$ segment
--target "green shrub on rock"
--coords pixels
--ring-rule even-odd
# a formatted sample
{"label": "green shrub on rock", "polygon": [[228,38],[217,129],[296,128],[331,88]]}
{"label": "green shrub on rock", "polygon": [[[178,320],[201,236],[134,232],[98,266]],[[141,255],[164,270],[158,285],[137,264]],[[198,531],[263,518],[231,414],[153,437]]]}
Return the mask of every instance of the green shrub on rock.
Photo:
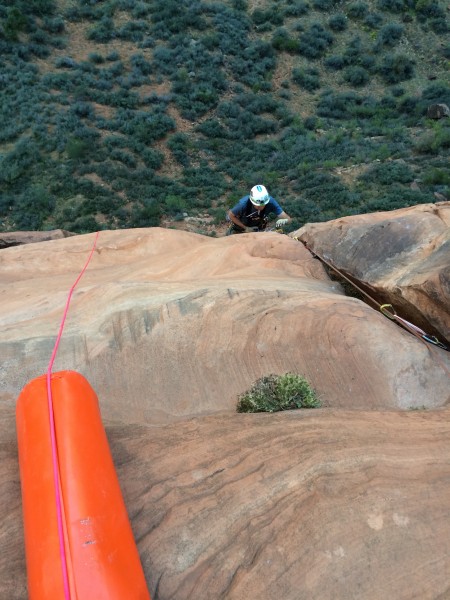
{"label": "green shrub on rock", "polygon": [[262,377],[254,383],[251,389],[239,396],[237,407],[237,412],[274,412],[302,408],[316,408],[320,406],[320,402],[315,392],[305,378],[299,375],[291,373],[287,373],[279,376],[273,374]]}

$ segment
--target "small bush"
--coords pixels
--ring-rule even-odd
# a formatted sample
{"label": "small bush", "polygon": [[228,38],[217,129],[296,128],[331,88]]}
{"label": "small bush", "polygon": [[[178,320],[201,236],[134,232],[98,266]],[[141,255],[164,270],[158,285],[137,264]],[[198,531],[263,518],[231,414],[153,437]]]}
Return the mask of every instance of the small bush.
{"label": "small bush", "polygon": [[381,75],[386,82],[390,84],[393,84],[412,78],[414,74],[414,63],[410,58],[402,54],[392,55],[394,54],[386,54],[384,57],[379,70]]}
{"label": "small bush", "polygon": [[331,30],[336,31],[336,32],[343,31],[347,28],[348,23],[347,22],[347,18],[344,14],[340,13],[336,14],[329,18],[328,24]]}
{"label": "small bush", "polygon": [[370,13],[365,17],[364,21],[364,25],[371,29],[376,29],[380,26],[383,21],[383,17],[380,14],[376,13]]}
{"label": "small bush", "polygon": [[260,412],[273,412],[303,408],[316,408],[320,406],[320,402],[315,392],[311,387],[308,381],[302,376],[291,373],[287,373],[279,376],[273,374],[262,377],[255,382],[250,390],[240,395],[238,401],[237,408],[237,412],[247,412],[251,413]]}
{"label": "small bush", "polygon": [[432,19],[430,22],[430,26],[433,32],[434,31],[438,35],[447,33],[450,29],[449,25],[445,17],[443,18]]}
{"label": "small bush", "polygon": [[320,23],[314,23],[310,26],[309,30],[301,35],[298,52],[309,59],[315,59],[321,57],[334,40],[333,36],[327,31],[324,28]]}
{"label": "small bush", "polygon": [[392,161],[393,162],[380,163],[370,167],[370,168],[358,178],[360,180],[366,183],[372,182],[378,185],[389,185],[393,183],[410,183],[414,178],[414,171],[405,163],[400,161],[396,162]]}
{"label": "small bush", "polygon": [[272,40],[272,44],[275,49],[280,51],[284,51],[292,53],[298,53],[300,43],[298,39],[294,39],[290,37],[286,29],[282,28],[275,32]]}
{"label": "small bush", "polygon": [[346,65],[346,61],[343,56],[339,55],[332,55],[328,57],[324,60],[324,62],[325,66],[330,69],[339,70],[343,69]]}
{"label": "small bush", "polygon": [[351,66],[346,69],[344,73],[344,78],[346,82],[353,86],[357,87],[361,87],[365,85],[369,80],[369,75],[367,71],[363,68],[359,66]]}
{"label": "small bush", "polygon": [[377,47],[384,46],[391,47],[395,46],[400,39],[404,32],[404,28],[402,25],[395,23],[391,23],[382,27],[378,34],[377,39]]}
{"label": "small bush", "polygon": [[404,0],[378,0],[377,6],[380,10],[393,13],[402,13],[406,8]]}
{"label": "small bush", "polygon": [[318,10],[325,11],[330,10],[335,2],[335,0],[313,0],[312,4],[314,8]]}
{"label": "small bush", "polygon": [[356,19],[360,19],[366,16],[368,12],[368,6],[363,2],[352,2],[349,6],[347,10],[349,17]]}
{"label": "small bush", "polygon": [[448,170],[439,168],[432,168],[426,172],[423,178],[424,183],[431,185],[450,185],[450,174]]}
{"label": "small bush", "polygon": [[292,74],[293,81],[301,87],[308,91],[312,92],[320,88],[319,71],[313,68],[306,69],[302,69],[294,68]]}
{"label": "small bush", "polygon": [[308,12],[310,7],[308,3],[302,0],[297,0],[296,2],[291,4],[291,5],[286,7],[285,12],[286,17],[294,17],[303,15]]}

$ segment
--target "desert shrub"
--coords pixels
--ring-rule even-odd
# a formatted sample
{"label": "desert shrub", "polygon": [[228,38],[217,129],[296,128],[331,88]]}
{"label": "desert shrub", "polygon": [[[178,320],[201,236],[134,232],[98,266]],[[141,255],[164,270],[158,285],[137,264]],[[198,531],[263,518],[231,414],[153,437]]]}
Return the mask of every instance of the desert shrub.
{"label": "desert shrub", "polygon": [[314,23],[310,26],[309,30],[303,33],[300,38],[299,53],[307,58],[314,59],[321,57],[333,42],[333,36],[319,23]]}
{"label": "desert shrub", "polygon": [[114,62],[120,60],[120,56],[118,52],[115,50],[114,50],[107,54],[106,59],[107,61]]}
{"label": "desert shrub", "polygon": [[143,40],[148,27],[145,21],[141,20],[139,21],[130,21],[126,23],[121,27],[114,31],[114,36],[120,39],[129,41],[134,42],[138,42]]}
{"label": "desert shrub", "polygon": [[369,80],[369,74],[366,69],[357,65],[346,68],[344,72],[344,80],[351,85],[355,87],[361,87],[365,85]]}
{"label": "desert shrub", "polygon": [[448,22],[444,16],[443,18],[439,18],[430,20],[429,23],[431,30],[435,32],[435,33],[439,35],[447,33],[450,29],[449,23]]}
{"label": "desert shrub", "polygon": [[67,142],[65,150],[69,159],[76,160],[83,159],[88,154],[89,150],[89,145],[87,141],[75,137],[71,137]]}
{"label": "desert shrub", "polygon": [[319,99],[317,107],[317,115],[319,116],[337,119],[346,119],[351,118],[354,114],[355,108],[362,105],[365,100],[354,92],[334,93],[329,91],[322,94]]}
{"label": "desert shrub", "polygon": [[44,221],[52,212],[55,206],[55,199],[42,185],[34,185],[25,190],[15,201],[12,208],[12,217],[14,221],[14,225],[19,229],[28,230],[40,230]]}
{"label": "desert shrub", "polygon": [[88,54],[88,60],[93,63],[96,64],[101,64],[105,62],[105,61],[104,57],[100,54],[96,52],[93,52]]}
{"label": "desert shrub", "polygon": [[164,155],[160,152],[152,148],[145,148],[141,150],[140,149],[139,154],[140,158],[144,161],[145,165],[150,168],[156,170],[160,168],[164,161]]}
{"label": "desert shrub", "polygon": [[415,4],[415,8],[418,14],[424,18],[445,18],[445,13],[443,9],[436,0],[417,0]]}
{"label": "desert shrub", "polygon": [[390,84],[394,84],[412,78],[414,74],[414,61],[404,54],[388,54],[383,57],[379,70],[379,73],[386,82]]}
{"label": "desert shrub", "polygon": [[292,72],[292,78],[294,82],[304,89],[308,91],[312,92],[320,88],[319,71],[314,68],[310,68],[304,69],[294,68]]}
{"label": "desert shrub", "polygon": [[132,16],[135,18],[139,19],[147,16],[151,9],[150,8],[146,3],[139,1],[137,2],[133,2],[131,7],[132,11]]}
{"label": "desert shrub", "polygon": [[333,15],[328,21],[329,28],[337,32],[344,31],[347,27],[348,25],[347,18],[344,14],[340,13]]}
{"label": "desert shrub", "polygon": [[237,412],[246,412],[250,413],[261,412],[273,412],[303,408],[315,408],[320,407],[320,401],[316,393],[306,379],[299,375],[291,373],[287,373],[279,376],[273,374],[262,377],[255,382],[249,390],[239,396],[237,406]]}
{"label": "desert shrub", "polygon": [[433,103],[444,103],[450,106],[450,85],[446,82],[440,81],[436,81],[425,88],[422,92],[421,102],[424,112],[427,105]]}
{"label": "desert shrub", "polygon": [[347,63],[343,56],[339,55],[331,55],[324,60],[324,64],[327,68],[336,70],[340,70],[344,68],[345,67]]}
{"label": "desert shrub", "polygon": [[372,183],[384,185],[389,185],[393,183],[410,183],[414,178],[414,173],[410,166],[404,162],[396,161],[392,161],[384,163],[379,163],[371,167],[361,175],[358,179],[366,183],[370,182]]}
{"label": "desert shrub", "polygon": [[312,5],[316,10],[326,11],[331,9],[335,3],[335,0],[313,0]]}
{"label": "desert shrub", "polygon": [[250,86],[258,86],[265,82],[268,75],[275,68],[276,62],[276,58],[272,45],[264,41],[258,41],[250,43],[241,50],[239,56],[230,56],[230,66],[232,73],[237,80]]}
{"label": "desert shrub", "polygon": [[18,39],[18,34],[23,31],[25,31],[28,25],[28,19],[18,8],[14,6],[8,9],[6,18],[3,24],[3,32],[7,40],[13,41]]}
{"label": "desert shrub", "polygon": [[377,0],[377,8],[383,11],[387,12],[396,13],[400,13],[407,8],[404,0]]}
{"label": "desert shrub", "polygon": [[362,2],[352,2],[347,9],[347,13],[349,17],[356,19],[361,19],[367,15],[368,11],[368,7],[366,3]]}
{"label": "desert shrub", "polygon": [[256,25],[262,25],[267,23],[271,23],[273,25],[281,25],[284,19],[282,11],[279,10],[278,7],[272,7],[266,10],[257,9],[253,12],[251,16],[253,21]]}
{"label": "desert shrub", "polygon": [[283,28],[276,31],[272,39],[272,44],[275,49],[280,51],[284,51],[292,53],[297,53],[299,50],[300,43],[298,39],[291,38],[287,30]]}
{"label": "desert shrub", "polygon": [[383,16],[377,13],[368,13],[363,22],[365,26],[371,29],[378,29],[381,24],[383,23]]}
{"label": "desert shrub", "polygon": [[421,135],[418,139],[414,141],[413,147],[417,153],[428,154],[437,154],[450,148],[450,128],[440,123],[435,123],[431,131],[428,131]]}
{"label": "desert shrub", "polygon": [[171,215],[176,215],[186,211],[188,207],[186,200],[182,197],[177,195],[169,194],[165,199],[164,204],[165,208],[165,212]]}
{"label": "desert shrub", "polygon": [[377,194],[377,196],[367,200],[361,208],[365,212],[388,211],[406,207],[429,203],[434,201],[434,197],[432,193],[425,193],[408,189],[403,187],[393,186],[390,190],[382,194]]}
{"label": "desert shrub", "polygon": [[285,9],[285,15],[289,17],[296,17],[301,16],[308,13],[310,6],[307,1],[301,0],[295,0],[290,3]]}
{"label": "desert shrub", "polygon": [[401,38],[404,32],[404,26],[396,23],[391,23],[382,27],[379,31],[376,42],[376,47],[379,48],[383,46],[392,47],[396,45]]}
{"label": "desert shrub", "polygon": [[130,64],[135,72],[136,71],[145,76],[152,73],[152,66],[145,58],[142,54],[133,54],[130,58]]}
{"label": "desert shrub", "polygon": [[423,176],[423,183],[430,185],[443,185],[450,186],[450,173],[448,169],[442,168],[429,168]]}
{"label": "desert shrub", "polygon": [[65,31],[65,25],[64,21],[62,17],[58,16],[53,18],[45,17],[43,21],[43,28],[47,31],[53,34],[61,33]]}
{"label": "desert shrub", "polygon": [[100,21],[95,25],[87,32],[86,37],[90,40],[100,43],[108,43],[114,36],[114,23],[111,17],[102,17]]}
{"label": "desert shrub", "polygon": [[40,160],[40,153],[36,144],[28,138],[21,138],[16,144],[13,149],[4,155],[0,155],[0,183],[6,184],[10,184],[25,176],[27,172],[34,164]]}
{"label": "desert shrub", "polygon": [[95,218],[95,217],[88,215],[77,218],[70,226],[70,230],[74,232],[79,234],[95,232],[95,231],[99,230],[99,225]]}
{"label": "desert shrub", "polygon": [[133,155],[129,153],[119,149],[114,149],[110,154],[110,158],[117,161],[121,162],[129,168],[135,168],[137,165],[137,160]]}

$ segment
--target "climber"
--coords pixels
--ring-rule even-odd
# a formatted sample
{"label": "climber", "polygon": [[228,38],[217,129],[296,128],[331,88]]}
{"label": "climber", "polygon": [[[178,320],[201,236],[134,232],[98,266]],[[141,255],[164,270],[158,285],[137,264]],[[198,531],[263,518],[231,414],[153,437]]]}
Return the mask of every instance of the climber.
{"label": "climber", "polygon": [[276,227],[280,228],[287,224],[291,219],[274,198],[270,196],[265,186],[261,185],[255,185],[251,190],[249,195],[244,196],[234,207],[227,212],[227,221],[232,221],[226,235],[256,231],[265,231],[270,213],[274,213],[278,218],[276,222]]}

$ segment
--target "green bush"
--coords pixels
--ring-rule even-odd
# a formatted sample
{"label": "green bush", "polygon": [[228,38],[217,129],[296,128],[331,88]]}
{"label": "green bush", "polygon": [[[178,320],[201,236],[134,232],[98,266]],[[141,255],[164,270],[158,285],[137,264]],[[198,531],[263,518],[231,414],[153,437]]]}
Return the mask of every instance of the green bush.
{"label": "green bush", "polygon": [[315,9],[323,11],[327,11],[333,8],[333,5],[337,2],[334,0],[313,0],[312,4]]}
{"label": "green bush", "polygon": [[372,29],[376,29],[381,25],[383,21],[383,17],[380,14],[376,13],[370,13],[365,17],[364,21],[364,25],[369,28]]}
{"label": "green bush", "polygon": [[245,412],[249,413],[264,412],[273,412],[303,408],[316,408],[320,407],[320,401],[307,380],[302,376],[291,373],[287,373],[279,376],[273,374],[262,377],[255,382],[250,390],[240,395],[237,404],[237,412]]}
{"label": "green bush", "polygon": [[389,162],[377,164],[371,167],[359,177],[361,181],[384,185],[389,185],[396,182],[399,183],[410,183],[414,178],[414,173],[410,167],[404,162],[391,161]]}
{"label": "green bush", "polygon": [[450,172],[443,168],[431,168],[429,171],[428,169],[423,177],[424,184],[432,185],[450,185]]}
{"label": "green bush", "polygon": [[361,19],[367,15],[368,11],[368,5],[363,2],[352,2],[348,7],[347,12],[349,16],[354,19]]}
{"label": "green bush", "polygon": [[329,19],[328,24],[331,30],[336,31],[336,32],[343,31],[347,28],[348,23],[347,22],[347,18],[344,14],[340,13],[334,15]]}
{"label": "green bush", "polygon": [[320,58],[325,53],[329,46],[333,43],[334,39],[331,33],[326,30],[320,23],[314,23],[310,26],[309,30],[303,33],[300,38],[299,53],[307,58],[312,59]]}
{"label": "green bush", "polygon": [[285,12],[286,16],[294,17],[303,15],[309,12],[310,6],[307,1],[299,0],[291,0],[290,4],[286,7]]}
{"label": "green bush", "polygon": [[331,55],[324,60],[324,63],[327,68],[335,70],[339,70],[343,69],[346,65],[346,61],[343,56],[339,55]]}
{"label": "green bush", "polygon": [[347,68],[344,73],[344,80],[351,85],[355,87],[361,87],[365,85],[369,80],[369,73],[365,69],[361,67],[356,65],[357,66],[352,66]]}
{"label": "green bush", "polygon": [[312,92],[320,88],[319,71],[314,68],[302,69],[294,68],[292,72],[292,78],[294,82],[304,89],[308,91]]}
{"label": "green bush", "polygon": [[379,32],[377,37],[377,41],[376,45],[378,48],[382,46],[393,47],[398,43],[402,36],[404,32],[404,26],[396,23],[391,23],[382,27]]}
{"label": "green bush", "polygon": [[300,44],[299,40],[290,37],[286,29],[282,28],[274,33],[272,40],[272,44],[275,49],[280,51],[284,51],[292,53],[298,53]]}
{"label": "green bush", "polygon": [[383,57],[382,63],[379,68],[379,72],[385,81],[390,84],[395,84],[412,78],[414,74],[414,61],[407,56],[402,54],[388,54]]}
{"label": "green bush", "polygon": [[377,0],[377,6],[380,10],[388,12],[397,13],[401,13],[407,8],[405,0]]}

